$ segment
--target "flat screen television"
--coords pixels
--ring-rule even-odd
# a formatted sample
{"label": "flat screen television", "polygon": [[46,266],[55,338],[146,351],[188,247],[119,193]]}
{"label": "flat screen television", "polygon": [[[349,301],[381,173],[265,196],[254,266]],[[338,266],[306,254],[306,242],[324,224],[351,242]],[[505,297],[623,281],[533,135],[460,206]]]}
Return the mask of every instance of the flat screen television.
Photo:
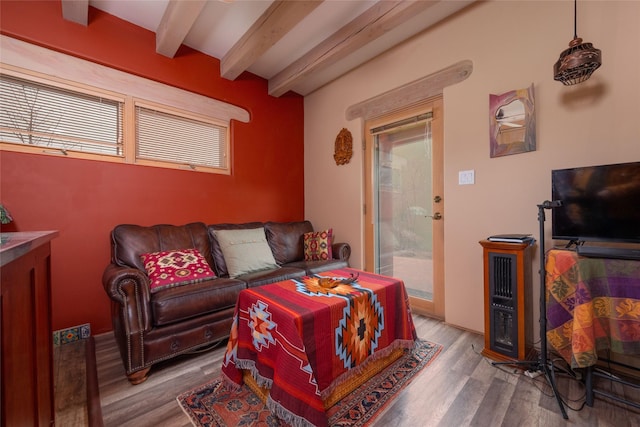
{"label": "flat screen television", "polygon": [[560,207],[552,209],[552,235],[553,239],[566,240],[579,244],[589,241],[640,243],[640,162],[626,163],[552,170],[552,200],[563,202]]}

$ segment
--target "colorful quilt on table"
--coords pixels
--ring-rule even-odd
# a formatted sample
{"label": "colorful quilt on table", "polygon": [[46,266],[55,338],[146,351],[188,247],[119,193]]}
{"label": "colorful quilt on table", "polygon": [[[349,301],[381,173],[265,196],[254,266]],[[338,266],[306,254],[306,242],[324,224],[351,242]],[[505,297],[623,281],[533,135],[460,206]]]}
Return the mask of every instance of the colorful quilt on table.
{"label": "colorful quilt on table", "polygon": [[547,342],[574,368],[583,368],[596,364],[598,350],[609,349],[613,352],[625,354],[640,354],[640,261],[579,257],[575,252],[564,250],[550,250],[547,255],[546,269],[547,309]]}
{"label": "colorful quilt on table", "polygon": [[[222,373],[233,387],[243,385],[242,370],[249,370],[259,386],[270,388],[267,405],[272,411],[290,425],[297,426],[313,425],[326,427],[327,421],[323,399],[335,389],[367,366],[398,348],[412,348],[417,339],[403,282],[397,279],[346,268],[299,279],[286,281],[242,291],[239,296],[227,349],[223,362]],[[323,286],[322,278],[344,279],[359,275],[355,282],[331,287]]]}

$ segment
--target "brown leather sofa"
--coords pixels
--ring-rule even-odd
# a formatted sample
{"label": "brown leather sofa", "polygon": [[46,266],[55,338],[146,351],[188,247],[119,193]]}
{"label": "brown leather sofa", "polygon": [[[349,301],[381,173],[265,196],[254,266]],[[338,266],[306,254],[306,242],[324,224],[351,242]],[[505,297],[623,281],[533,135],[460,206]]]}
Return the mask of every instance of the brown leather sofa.
{"label": "brown leather sofa", "polygon": [[[112,260],[103,273],[103,286],[111,301],[112,325],[128,379],[133,385],[146,381],[151,365],[206,346],[212,346],[228,338],[238,294],[243,289],[348,266],[350,247],[347,243],[332,243],[333,259],[318,261],[304,261],[303,234],[314,230],[310,221],[284,223],[279,222],[206,225],[202,223],[193,223],[181,226],[169,225],[142,226],[125,224],[115,227],[111,234]],[[187,286],[170,287],[151,293],[148,276],[140,256],[145,253],[194,248],[201,253],[217,277]],[[264,227],[266,238],[278,268],[252,272],[230,278],[221,247],[216,237],[216,230],[254,229]]]}

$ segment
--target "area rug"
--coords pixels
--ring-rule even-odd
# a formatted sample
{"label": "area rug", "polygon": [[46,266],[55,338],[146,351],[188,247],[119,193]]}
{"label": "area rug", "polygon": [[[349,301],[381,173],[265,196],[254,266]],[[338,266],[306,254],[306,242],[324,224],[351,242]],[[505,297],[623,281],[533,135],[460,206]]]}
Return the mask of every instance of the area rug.
{"label": "area rug", "polygon": [[[383,371],[376,375],[356,390],[338,402],[327,411],[330,426],[364,427],[372,422],[397,395],[419,372],[433,361],[442,349],[441,345],[422,340],[418,340],[415,348],[406,350],[404,354]],[[227,389],[222,378],[217,379],[177,396],[177,400],[195,427],[272,426],[286,427],[287,425],[272,414],[259,397],[244,384],[240,392]]]}

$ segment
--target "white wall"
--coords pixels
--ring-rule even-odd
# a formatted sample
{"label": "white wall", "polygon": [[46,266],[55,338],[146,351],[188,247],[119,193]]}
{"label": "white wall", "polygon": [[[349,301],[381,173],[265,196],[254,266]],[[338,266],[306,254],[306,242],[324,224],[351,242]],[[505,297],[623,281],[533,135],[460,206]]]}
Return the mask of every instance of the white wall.
{"label": "white wall", "polygon": [[[523,232],[538,235],[537,204],[551,197],[551,169],[640,160],[640,1],[582,1],[578,3],[578,35],[602,51],[603,64],[587,82],[569,88],[553,80],[553,65],[573,37],[573,1],[491,1],[475,4],[453,17],[305,97],[305,215],[318,228],[333,227],[338,241],[349,241],[353,248],[352,267],[363,266],[363,191],[362,121],[346,121],[344,112],[350,106],[466,59],[473,61],[474,71],[467,80],[444,90],[445,117],[445,321],[475,331],[483,332],[483,278],[482,249],[477,242],[495,233]],[[537,130],[537,151],[491,159],[489,155],[489,95],[527,87],[534,83]],[[336,166],[332,156],[336,136],[342,127],[348,128],[354,136],[354,156],[348,165]],[[475,169],[476,185],[458,186],[458,170]],[[531,267],[534,280],[534,303],[537,308],[538,261],[537,254]],[[546,236],[548,247],[552,244],[548,219]]]}

